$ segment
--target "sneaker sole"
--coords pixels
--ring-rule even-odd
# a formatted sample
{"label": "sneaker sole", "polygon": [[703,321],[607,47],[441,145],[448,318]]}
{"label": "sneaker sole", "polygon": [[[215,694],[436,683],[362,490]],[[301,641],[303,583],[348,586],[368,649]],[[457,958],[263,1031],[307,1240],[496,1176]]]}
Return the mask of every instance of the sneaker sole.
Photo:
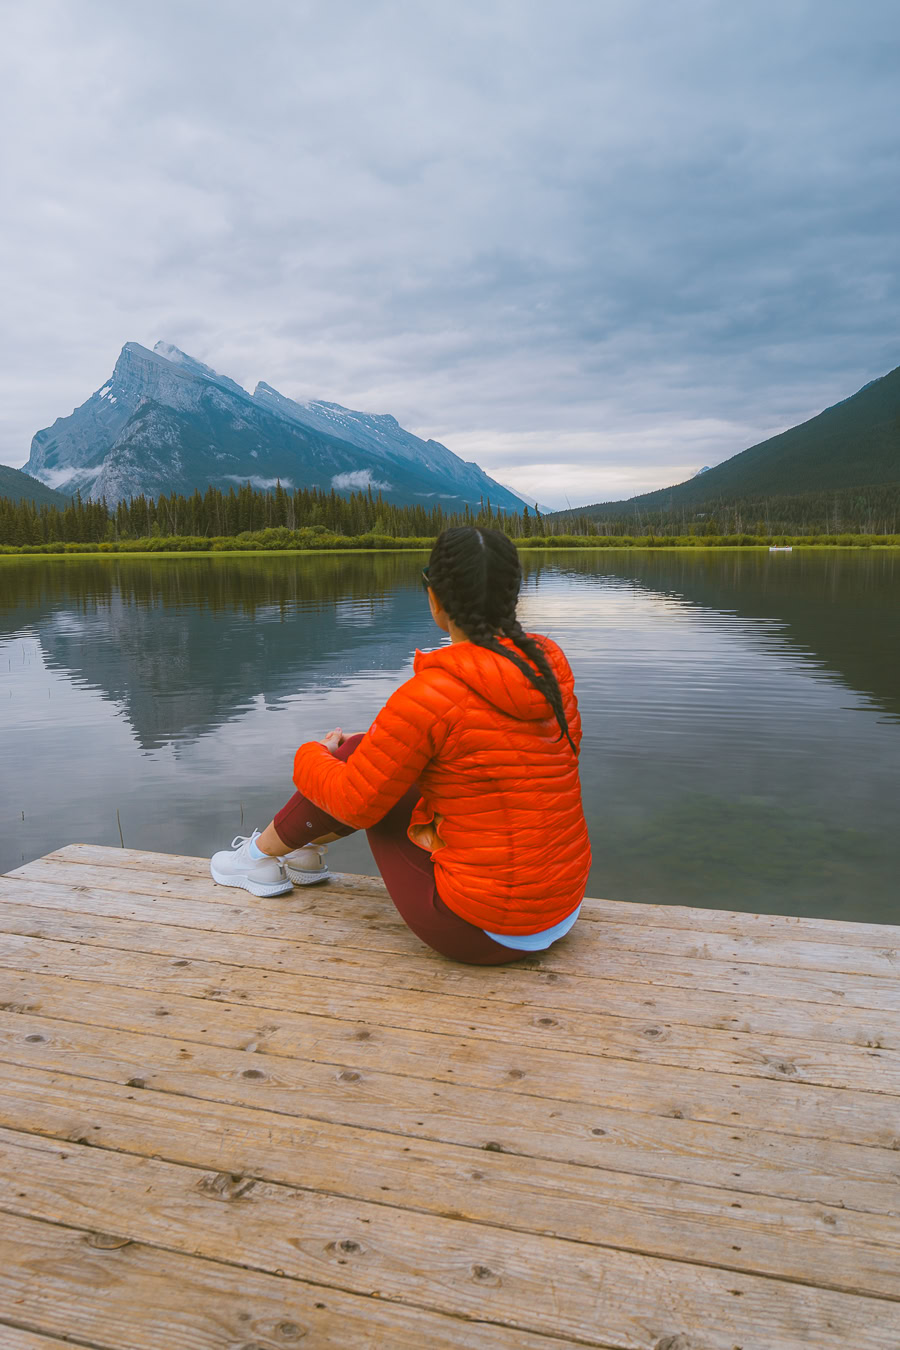
{"label": "sneaker sole", "polygon": [[327,869],[321,872],[312,873],[300,871],[292,868],[286,864],[286,871],[290,879],[297,885],[311,885],[325,880],[331,877],[331,872]]}
{"label": "sneaker sole", "polygon": [[258,897],[263,898],[284,894],[293,888],[290,879],[283,882],[266,884],[256,882],[245,876],[227,875],[218,872],[210,865],[210,872],[213,880],[220,885],[241,888]]}

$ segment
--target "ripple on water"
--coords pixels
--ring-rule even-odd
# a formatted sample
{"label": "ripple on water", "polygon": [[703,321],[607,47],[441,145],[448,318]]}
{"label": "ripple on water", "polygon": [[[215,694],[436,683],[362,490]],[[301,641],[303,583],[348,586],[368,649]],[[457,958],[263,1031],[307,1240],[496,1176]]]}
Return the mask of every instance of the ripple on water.
{"label": "ripple on water", "polygon": [[[892,555],[800,554],[772,569],[768,555],[632,553],[528,556],[521,612],[526,626],[557,638],[574,666],[585,733],[582,772],[595,859],[589,890],[612,897],[897,921],[895,804],[900,797],[900,564]],[[363,730],[396,685],[411,674],[413,651],[438,641],[421,590],[417,557],[350,557],[106,562],[5,566],[0,578],[0,727],[5,755],[0,787],[0,864],[4,869],[75,838],[118,844],[117,807],[128,845],[205,853],[249,823],[264,823],[289,792],[293,748],[336,725]],[[362,841],[341,845],[347,869],[371,867]]]}

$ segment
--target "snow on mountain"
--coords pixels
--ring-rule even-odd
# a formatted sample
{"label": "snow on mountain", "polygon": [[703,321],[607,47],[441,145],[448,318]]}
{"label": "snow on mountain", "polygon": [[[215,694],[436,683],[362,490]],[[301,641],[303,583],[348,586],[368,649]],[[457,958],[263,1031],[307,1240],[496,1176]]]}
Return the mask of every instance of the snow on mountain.
{"label": "snow on mountain", "polygon": [[410,465],[443,479],[443,492],[436,490],[418,495],[453,499],[457,496],[475,505],[481,497],[508,510],[521,510],[522,500],[519,495],[490,478],[477,464],[462,460],[445,446],[434,440],[425,441],[402,427],[393,415],[368,413],[347,408],[337,403],[315,400],[301,402],[290,399],[264,382],[259,382],[254,392],[253,399],[297,424],[341,439],[383,459],[389,465],[396,465],[401,473]]}
{"label": "snow on mountain", "polygon": [[115,501],[131,495],[202,491],[210,484],[224,488],[247,481],[268,489],[277,483],[347,492],[367,487],[400,504],[443,502],[449,509],[476,507],[482,498],[508,510],[519,510],[523,499],[436,441],[424,441],[402,428],[394,417],[357,411],[324,401],[295,402],[262,382],[251,395],[239,385],[168,343],[158,342],[153,351],[131,341],[123,347],[111,377],[74,412],[35,434],[25,471],[52,488]]}

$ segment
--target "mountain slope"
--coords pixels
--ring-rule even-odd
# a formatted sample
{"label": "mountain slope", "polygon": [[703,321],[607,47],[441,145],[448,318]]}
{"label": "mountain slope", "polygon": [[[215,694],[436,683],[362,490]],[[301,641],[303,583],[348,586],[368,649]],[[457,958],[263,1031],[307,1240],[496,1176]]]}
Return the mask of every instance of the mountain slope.
{"label": "mountain slope", "polygon": [[68,499],[63,493],[56,492],[37,479],[23,472],[0,464],[0,498],[7,498],[16,501],[34,501],[37,506],[48,505],[62,508],[66,506]]}
{"label": "mountain slope", "polygon": [[261,381],[254,390],[254,400],[299,425],[342,440],[378,457],[386,466],[401,474],[412,471],[433,475],[438,482],[431,496],[450,499],[458,495],[475,505],[481,496],[510,510],[521,510],[522,501],[518,495],[493,480],[475,463],[462,460],[442,444],[433,440],[423,441],[402,427],[392,415],[377,415],[349,409],[339,404],[317,400],[301,403],[290,399]]}
{"label": "mountain slope", "polygon": [[608,518],[640,512],[707,507],[721,501],[726,502],[900,482],[900,366],[810,420],[754,446],[680,484],[622,501],[598,504],[581,509],[588,515]]}
{"label": "mountain slope", "polygon": [[396,503],[429,505],[439,500],[453,511],[476,505],[482,496],[511,511],[520,507],[517,496],[436,442],[423,442],[399,426],[394,418],[354,412],[334,404],[297,404],[263,383],[252,394],[169,344],[159,342],[153,352],[133,342],[124,345],[110,380],[70,415],[35,435],[27,470],[48,485],[113,502],[132,495],[203,491],[209,485],[225,488],[248,480],[258,487],[312,487],[343,492],[370,487]]}

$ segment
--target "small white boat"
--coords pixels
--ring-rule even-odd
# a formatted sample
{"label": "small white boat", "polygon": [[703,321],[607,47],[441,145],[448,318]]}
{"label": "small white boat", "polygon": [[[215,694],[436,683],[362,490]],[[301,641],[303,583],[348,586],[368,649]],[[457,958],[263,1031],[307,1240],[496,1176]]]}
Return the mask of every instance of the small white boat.
{"label": "small white boat", "polygon": [[792,546],[769,546],[769,552],[792,552]]}

